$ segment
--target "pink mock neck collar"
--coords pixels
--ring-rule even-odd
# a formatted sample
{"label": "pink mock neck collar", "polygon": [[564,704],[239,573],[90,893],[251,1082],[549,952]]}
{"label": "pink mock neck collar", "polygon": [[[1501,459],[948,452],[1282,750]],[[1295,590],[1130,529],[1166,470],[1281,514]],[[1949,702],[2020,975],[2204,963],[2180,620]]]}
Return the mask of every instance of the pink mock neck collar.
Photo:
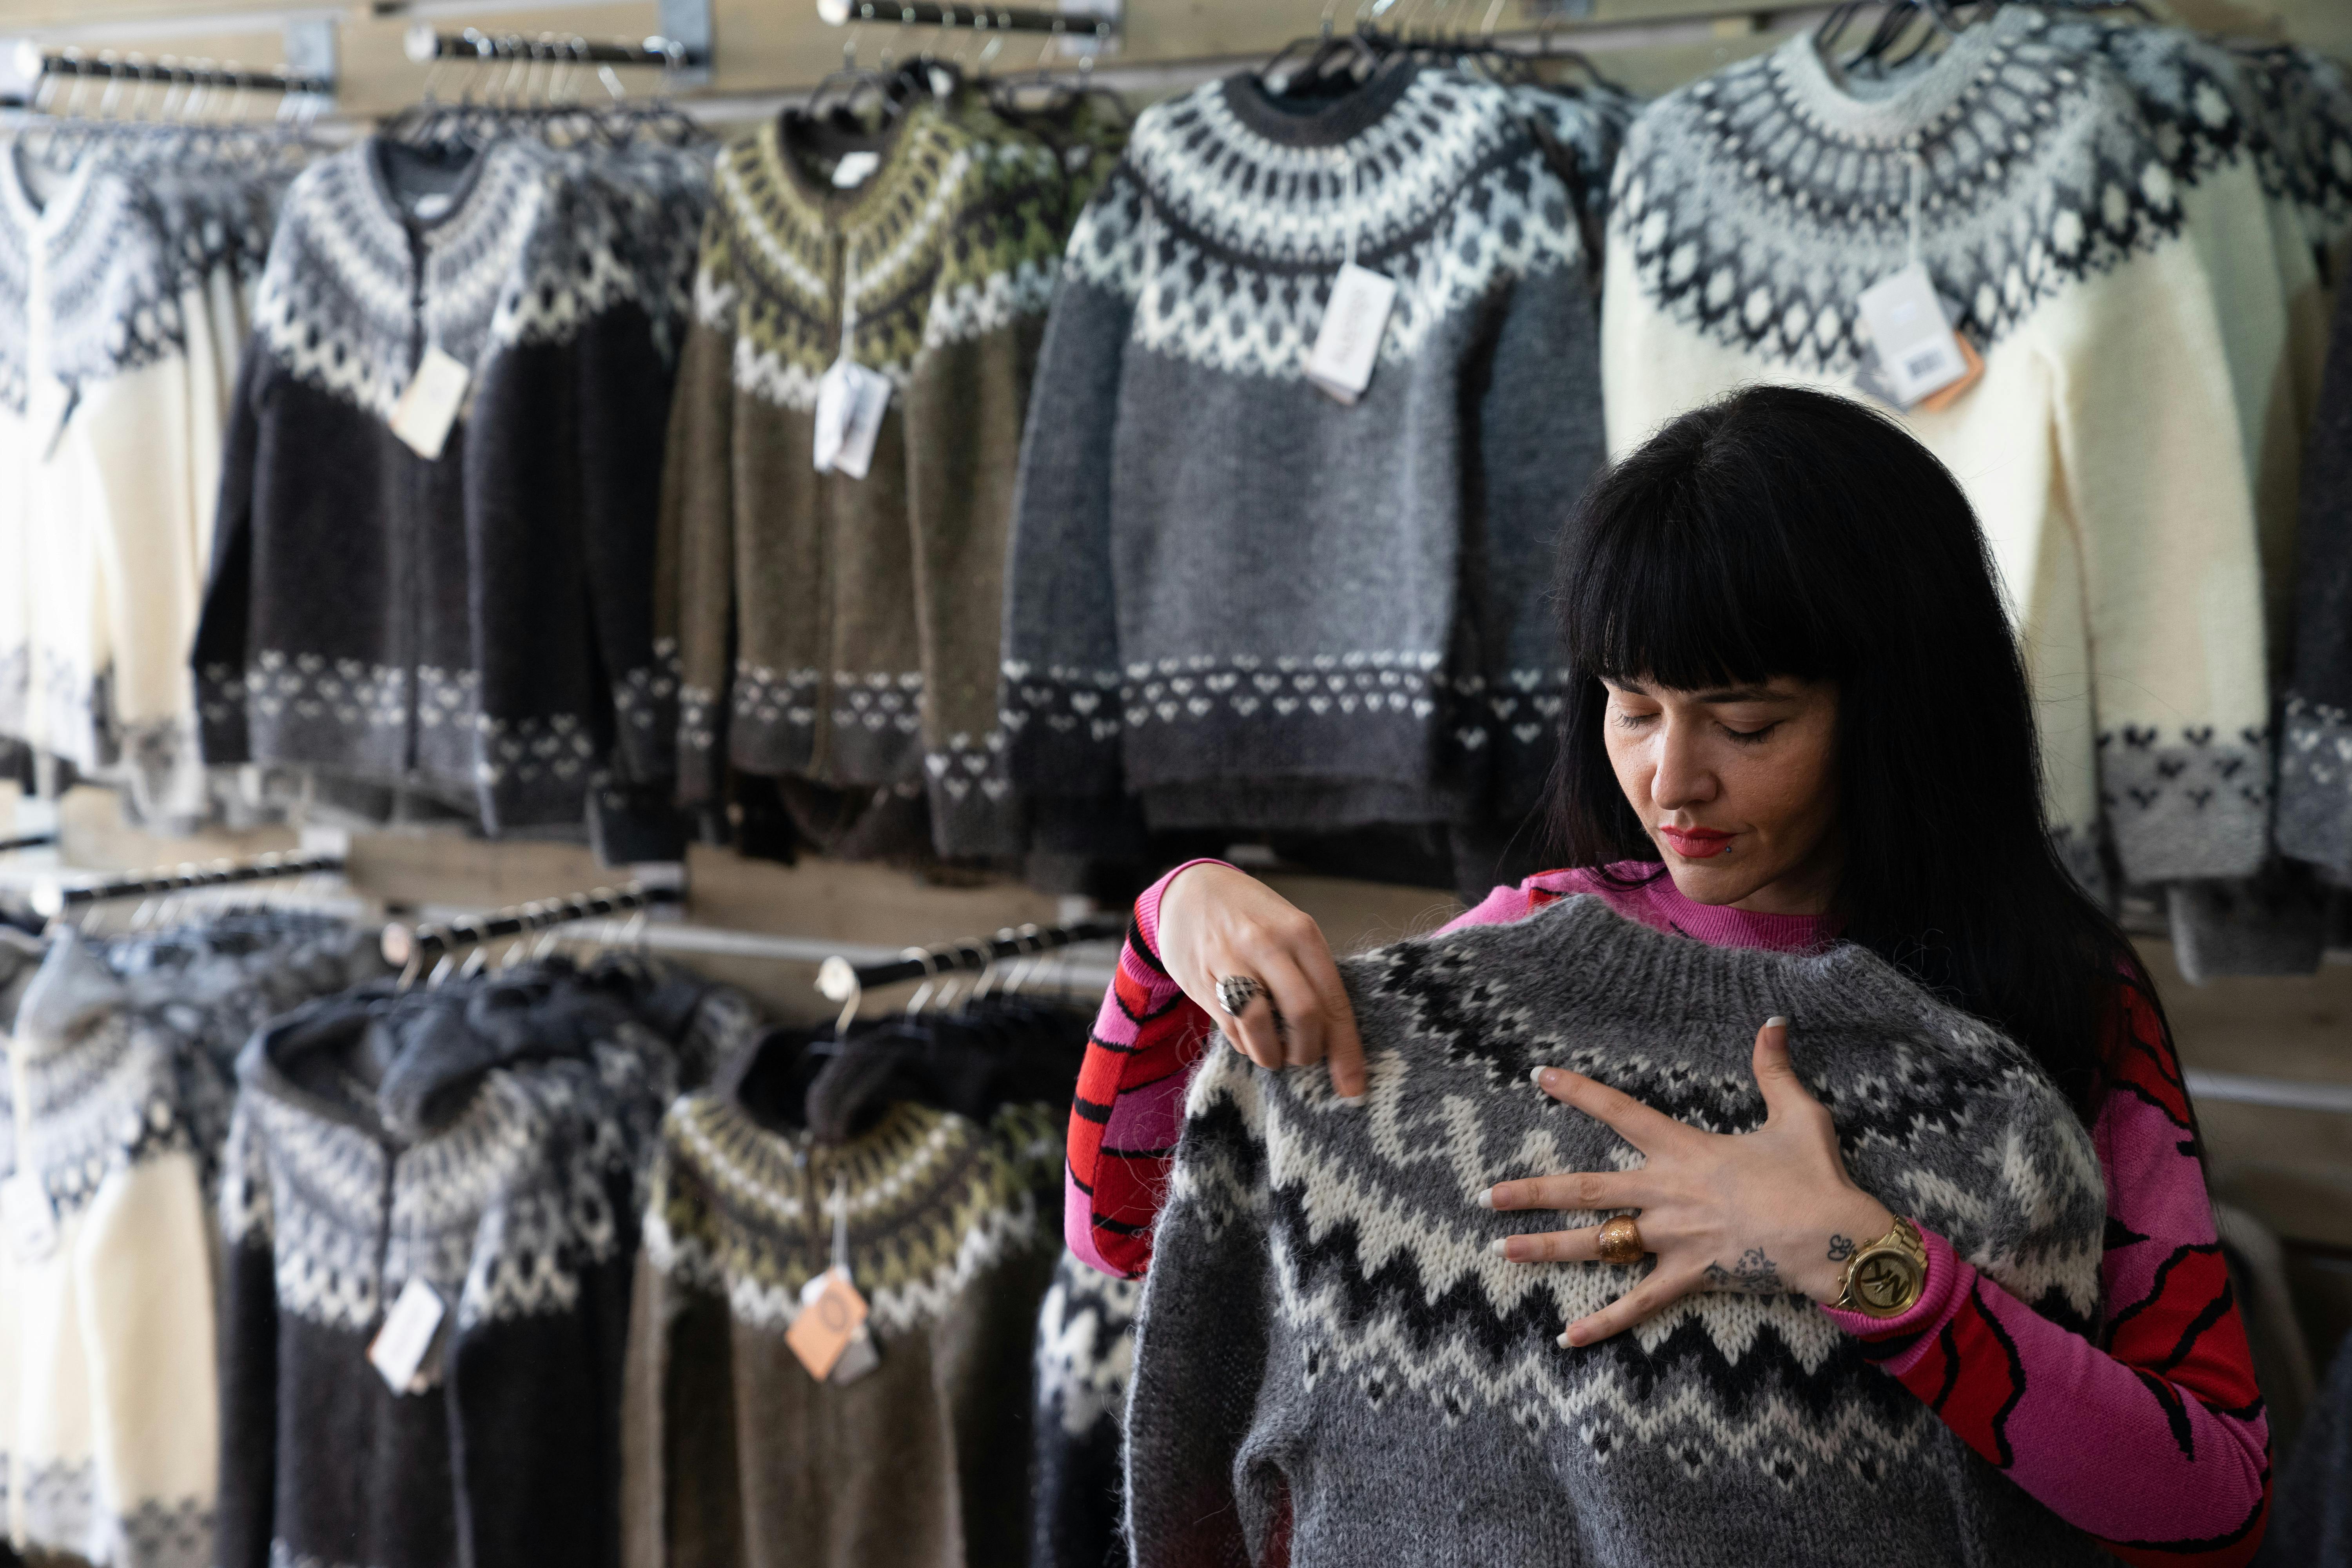
{"label": "pink mock neck collar", "polygon": [[1839,917],[1765,913],[1696,903],[1681,894],[1664,870],[1649,863],[1629,862],[1610,868],[1621,878],[1654,877],[1632,889],[1613,886],[1598,873],[1584,869],[1549,873],[1531,879],[1532,886],[1559,895],[1587,893],[1599,896],[1618,913],[1656,930],[1669,931],[1719,947],[1737,947],[1792,953],[1815,952],[1833,944],[1843,925]]}

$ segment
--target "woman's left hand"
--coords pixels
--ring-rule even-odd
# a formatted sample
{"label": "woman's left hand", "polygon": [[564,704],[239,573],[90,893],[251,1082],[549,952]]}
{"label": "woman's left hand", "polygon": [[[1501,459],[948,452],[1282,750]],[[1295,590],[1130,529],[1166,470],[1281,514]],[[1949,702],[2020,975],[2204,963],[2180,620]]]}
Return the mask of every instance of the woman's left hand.
{"label": "woman's left hand", "polygon": [[[1645,1164],[1629,1171],[1573,1173],[1497,1184],[1481,1199],[1496,1210],[1635,1210],[1643,1244],[1656,1258],[1655,1268],[1622,1299],[1567,1326],[1562,1345],[1584,1345],[1617,1334],[1693,1291],[1798,1292],[1827,1305],[1842,1293],[1845,1263],[1855,1248],[1883,1236],[1893,1225],[1893,1213],[1853,1183],[1843,1165],[1830,1113],[1798,1078],[1790,1057],[1785,1019],[1766,1022],[1757,1037],[1752,1067],[1768,1111],[1765,1122],[1752,1132],[1723,1136],[1688,1127],[1619,1091],[1564,1068],[1538,1068],[1535,1080],[1549,1096],[1603,1122],[1645,1156]],[[1527,1262],[1597,1261],[1597,1227],[1507,1237],[1498,1249],[1509,1259]]]}

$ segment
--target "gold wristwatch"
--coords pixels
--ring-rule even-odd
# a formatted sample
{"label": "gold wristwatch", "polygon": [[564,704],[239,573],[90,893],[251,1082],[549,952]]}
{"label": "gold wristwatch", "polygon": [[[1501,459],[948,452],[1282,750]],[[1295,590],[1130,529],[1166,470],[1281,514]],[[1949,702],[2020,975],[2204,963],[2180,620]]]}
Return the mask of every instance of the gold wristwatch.
{"label": "gold wristwatch", "polygon": [[1837,1308],[1884,1319],[1898,1316],[1917,1303],[1924,1288],[1927,1259],[1925,1245],[1916,1226],[1908,1219],[1898,1216],[1885,1236],[1859,1248],[1847,1264]]}

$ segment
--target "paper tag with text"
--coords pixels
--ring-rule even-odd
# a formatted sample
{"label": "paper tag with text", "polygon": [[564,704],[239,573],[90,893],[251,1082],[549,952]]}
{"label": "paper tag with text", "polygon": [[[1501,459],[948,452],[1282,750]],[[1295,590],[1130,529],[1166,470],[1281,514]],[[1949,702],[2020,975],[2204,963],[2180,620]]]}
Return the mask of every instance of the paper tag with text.
{"label": "paper tag with text", "polygon": [[460,412],[471,375],[467,366],[436,346],[428,346],[413,377],[399,397],[389,421],[393,433],[428,461],[439,459],[450,430]]}
{"label": "paper tag with text", "polygon": [[1306,376],[1321,391],[1342,404],[1352,405],[1368,387],[1398,288],[1391,279],[1350,262],[1343,266],[1335,279],[1327,308],[1305,368]]}
{"label": "paper tag with text", "polygon": [[1878,374],[1901,406],[1907,408],[1969,374],[1969,361],[1948,321],[1925,265],[1914,262],[1863,291],[1856,302],[1875,350]]}
{"label": "paper tag with text", "polygon": [[853,1334],[826,1378],[827,1383],[835,1386],[846,1385],[877,1369],[879,1365],[878,1350],[874,1342],[869,1323],[861,1323]]}
{"label": "paper tag with text", "polygon": [[366,1354],[394,1394],[417,1392],[416,1380],[446,1311],[438,1292],[422,1280],[412,1277],[404,1287]]}
{"label": "paper tag with text", "polygon": [[835,166],[831,182],[837,190],[852,188],[863,184],[880,165],[880,153],[870,151],[856,151],[845,154]]}
{"label": "paper tag with text", "polygon": [[843,1271],[835,1268],[811,1279],[801,1291],[801,1310],[785,1336],[788,1343],[813,1377],[822,1381],[827,1378],[867,1316],[867,1304]]}
{"label": "paper tag with text", "polygon": [[37,1173],[24,1171],[0,1184],[0,1226],[4,1226],[9,1250],[20,1264],[36,1264],[47,1258],[56,1248],[58,1237],[54,1210]]}
{"label": "paper tag with text", "polygon": [[866,478],[892,390],[889,378],[845,359],[837,360],[820,381],[815,412],[813,458],[817,472],[839,472],[856,479]]}

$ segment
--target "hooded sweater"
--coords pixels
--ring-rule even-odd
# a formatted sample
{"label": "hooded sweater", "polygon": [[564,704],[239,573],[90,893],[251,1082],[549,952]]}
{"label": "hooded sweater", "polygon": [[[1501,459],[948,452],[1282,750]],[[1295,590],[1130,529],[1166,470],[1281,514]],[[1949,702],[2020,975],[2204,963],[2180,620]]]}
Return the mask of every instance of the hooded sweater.
{"label": "hooded sweater", "polygon": [[[266,274],[231,419],[210,584],[194,654],[206,761],[295,764],[420,790],[477,813],[489,830],[579,822],[598,773],[642,783],[666,776],[676,681],[654,639],[649,599],[657,479],[643,442],[667,419],[675,293],[682,244],[660,242],[676,202],[654,202],[651,218],[619,205],[573,163],[521,142],[500,142],[433,181],[412,166],[415,153],[375,137],[314,164],[290,190]],[[437,458],[426,459],[392,433],[388,420],[429,347],[468,371],[465,405]]]}
{"label": "hooded sweater", "polygon": [[1906,415],[1905,426],[1949,466],[1974,504],[2019,617],[2039,709],[2051,814],[2081,875],[2096,885],[2103,831],[2132,882],[2250,874],[2269,844],[2269,686],[2265,671],[2261,475],[2255,447],[2284,419],[2262,395],[2286,379],[2291,269],[2247,124],[2225,92],[2198,92],[2179,120],[2159,121],[2117,60],[2030,9],[2011,8],[1963,33],[1935,60],[1874,89],[1840,81],[1810,34],[1658,100],[1634,122],[1615,174],[1601,336],[1612,449],[1627,451],[1671,416],[1759,378],[1852,391],[1867,345],[1855,296],[1916,257],[1985,363],[1984,380],[1946,410]]}
{"label": "hooded sweater", "polygon": [[[989,1125],[903,1101],[852,1142],[830,1146],[762,1126],[730,1089],[685,1097],[665,1120],[634,1304],[624,1431],[627,1447],[625,1562],[633,1568],[940,1568],[1022,1562],[1029,1535],[1030,1345],[1058,1248],[1047,1200],[1061,1145],[1049,1112],[1036,1106],[1007,1108]],[[840,1261],[866,1299],[878,1365],[854,1383],[817,1383],[785,1342],[806,1282]]]}
{"label": "hooded sweater", "polygon": [[1615,1339],[1563,1352],[1559,1327],[1623,1294],[1643,1266],[1514,1266],[1488,1250],[1505,1233],[1599,1224],[1599,1214],[1495,1215],[1472,1201],[1495,1181],[1639,1163],[1618,1135],[1529,1085],[1534,1066],[1569,1066],[1685,1121],[1725,1133],[1752,1130],[1765,1114],[1748,1066],[1759,1021],[1787,1015],[1797,1070],[1834,1117],[1846,1165],[1858,1184],[1949,1238],[1951,1249],[2052,1320],[2083,1331],[2097,1319],[2105,1194],[2088,1131],[2023,1050],[1853,946],[1807,958],[1710,947],[1631,923],[1593,898],[1570,898],[1525,921],[1392,945],[1340,965],[1365,1040],[1371,1087],[1360,1107],[1339,1102],[1322,1072],[1270,1073],[1216,1048],[1195,1077],[1143,1303],[1129,1418],[1130,1532],[1139,1564],[1256,1561],[1282,1533],[1299,1568],[1403,1554],[1416,1563],[2094,1563],[2097,1548],[2011,1484],[1869,1362],[1858,1343],[1801,1296],[1730,1292],[1688,1296]]}
{"label": "hooded sweater", "polygon": [[0,1090],[0,1176],[12,1185],[11,1220],[30,1202],[41,1216],[30,1232],[13,1223],[0,1250],[0,1534],[31,1554],[63,1554],[108,1568],[211,1568],[217,1472],[214,1258],[189,1126],[178,1110],[173,1037],[134,1022],[118,983],[92,952],[70,939],[52,944],[35,973],[29,943],[2,948],[14,1020]]}
{"label": "hooded sweater", "polygon": [[[1150,110],[1072,236],[1024,444],[1007,598],[1003,712],[1013,783],[1043,818],[1076,802],[1139,794],[1152,826],[1331,828],[1377,822],[1448,822],[1486,809],[1486,781],[1501,768],[1507,805],[1532,801],[1547,758],[1561,682],[1542,637],[1523,636],[1559,523],[1601,453],[1593,314],[1576,198],[1508,89],[1407,63],[1322,106],[1276,98],[1251,74],[1212,84]],[[1350,258],[1398,284],[1368,390],[1351,407],[1327,398],[1303,374],[1336,278]]]}
{"label": "hooded sweater", "polygon": [[[691,805],[721,797],[725,766],[838,785],[929,787],[940,845],[986,841],[994,798],[976,786],[994,715],[998,621],[1013,472],[1045,310],[1058,267],[1066,197],[1054,152],[987,121],[982,110],[911,106],[878,147],[880,165],[851,189],[835,189],[777,121],[728,148],[718,162],[716,203],[704,235],[665,479],[659,604],[684,661],[678,747],[682,795]],[[843,355],[887,379],[891,393],[866,479],[813,468],[818,383]]]}
{"label": "hooded sweater", "polygon": [[[302,1006],[257,1034],[246,1050],[220,1203],[227,1275],[223,1299],[220,1568],[320,1563],[404,1568],[540,1563],[609,1564],[617,1560],[620,1373],[645,1164],[671,1079],[667,1051],[638,1025],[560,973],[527,973],[473,986],[394,995],[387,984]],[[413,1282],[432,1290],[444,1314],[416,1377],[394,1392],[366,1356],[389,1311]]]}

